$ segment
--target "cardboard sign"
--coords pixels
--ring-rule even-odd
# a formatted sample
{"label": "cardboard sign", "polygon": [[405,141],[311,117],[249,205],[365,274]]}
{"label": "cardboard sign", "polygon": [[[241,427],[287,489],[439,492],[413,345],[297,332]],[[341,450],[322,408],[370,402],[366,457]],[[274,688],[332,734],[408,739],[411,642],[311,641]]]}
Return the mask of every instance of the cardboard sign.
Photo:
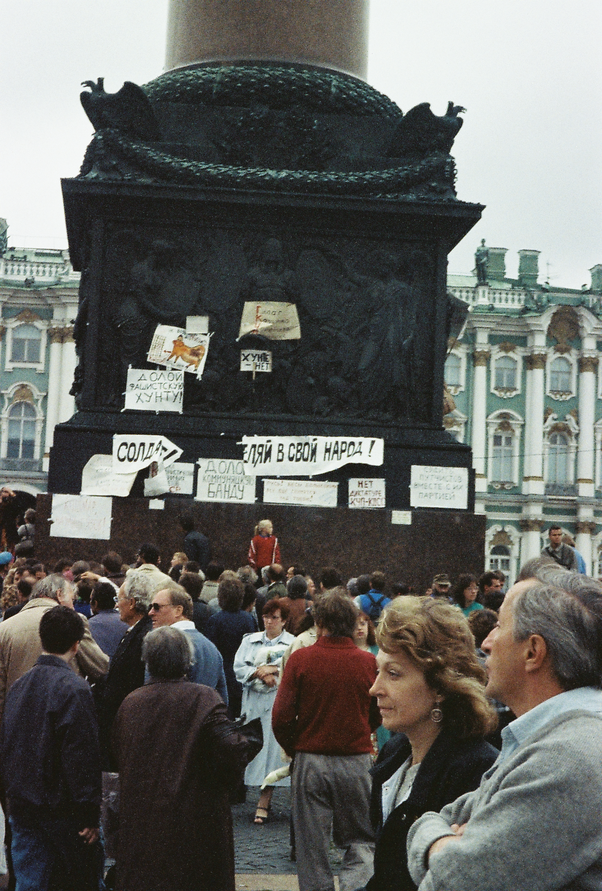
{"label": "cardboard sign", "polygon": [[196,500],[208,502],[254,503],[256,495],[256,478],[246,472],[244,464],[241,460],[223,459],[199,459],[197,463],[199,467]]}
{"label": "cardboard sign", "polygon": [[195,374],[200,380],[204,369],[209,347],[210,334],[189,333],[183,329],[177,327],[162,325],[157,325],[147,356],[147,360],[152,363],[180,369]]}
{"label": "cardboard sign", "polygon": [[133,473],[150,466],[154,462],[162,462],[167,467],[181,456],[183,450],[162,435],[133,435],[114,435],[113,440],[113,470],[117,473]]}
{"label": "cardboard sign", "polygon": [[288,476],[310,476],[328,472],[350,463],[355,463],[379,466],[383,464],[384,440],[375,438],[327,437],[312,436],[298,437],[285,437],[245,436],[242,440],[244,461],[246,472],[261,475]]}
{"label": "cardboard sign", "polygon": [[468,468],[462,468],[433,466],[411,465],[410,503],[412,507],[423,507],[444,508],[460,510],[466,509],[468,504]]}
{"label": "cardboard sign", "polygon": [[129,409],[145,411],[169,411],[182,413],[183,409],[184,379],[184,371],[175,369],[153,370],[128,368],[125,398],[125,409]]}
{"label": "cardboard sign", "polygon": [[270,301],[266,302],[244,302],[239,333],[239,338],[247,334],[259,334],[270,340],[293,340],[300,339],[301,335],[300,325],[296,305],[292,303]]}
{"label": "cardboard sign", "polygon": [[385,479],[371,479],[349,478],[348,501],[348,507],[354,509],[370,509],[385,508],[386,504],[385,491]]}
{"label": "cardboard sign", "polygon": [[310,506],[333,508],[337,507],[338,482],[323,482],[311,480],[264,479],[264,503]]}

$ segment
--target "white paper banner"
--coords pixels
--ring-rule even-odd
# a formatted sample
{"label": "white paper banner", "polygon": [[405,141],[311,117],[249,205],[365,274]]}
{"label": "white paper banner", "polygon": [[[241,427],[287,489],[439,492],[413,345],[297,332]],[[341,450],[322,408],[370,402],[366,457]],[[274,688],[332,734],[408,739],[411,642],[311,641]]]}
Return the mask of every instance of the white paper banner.
{"label": "white paper banner", "polygon": [[184,371],[175,369],[154,370],[128,368],[125,398],[125,409],[130,409],[144,411],[161,411],[182,412],[183,408],[184,376]]}
{"label": "white paper banner", "polygon": [[221,502],[254,503],[256,491],[256,477],[246,473],[242,460],[222,459],[198,459],[199,467],[196,500],[207,502]]}
{"label": "white paper banner", "polygon": [[116,473],[113,469],[113,456],[98,454],[91,457],[86,464],[82,472],[82,478],[81,495],[110,496],[127,497],[136,478],[137,471],[130,473]]}
{"label": "white paper banner", "polygon": [[468,468],[411,465],[410,503],[411,507],[425,507],[455,509],[466,509],[468,504]]}
{"label": "white paper banner", "polygon": [[188,333],[183,329],[171,326],[158,325],[154,334],[147,357],[148,362],[176,368],[196,374],[198,378],[202,377],[208,351],[210,335],[206,334]]}
{"label": "white paper banner", "polygon": [[315,475],[325,473],[351,463],[379,466],[383,464],[384,440],[375,438],[327,437],[314,436],[298,437],[279,437],[245,436],[242,438],[243,458],[246,472],[258,475],[293,476]]}
{"label": "white paper banner", "polygon": [[270,301],[266,302],[244,302],[239,333],[239,338],[247,334],[260,334],[270,340],[291,340],[300,339],[301,335],[299,320],[296,305],[292,303]]}
{"label": "white paper banner", "polygon": [[185,494],[192,495],[194,487],[194,475],[195,465],[191,463],[180,463],[176,462],[167,467],[166,471],[170,494]]}
{"label": "white paper banner", "polygon": [[386,504],[385,491],[385,479],[371,479],[349,478],[348,503],[349,508],[358,509],[370,509],[385,508]]}
{"label": "white paper banner", "polygon": [[264,479],[264,494],[263,499],[264,503],[281,504],[335,508],[337,504],[338,482],[324,482],[309,480],[298,480]]}
{"label": "white paper banner", "polygon": [[112,499],[107,497],[55,494],[52,497],[52,505],[50,537],[66,537],[80,539],[91,539],[110,540]]}
{"label": "white paper banner", "polygon": [[113,470],[117,473],[131,473],[148,467],[151,463],[162,461],[166,467],[178,459],[182,453],[182,449],[163,436],[141,435],[114,435],[113,440]]}

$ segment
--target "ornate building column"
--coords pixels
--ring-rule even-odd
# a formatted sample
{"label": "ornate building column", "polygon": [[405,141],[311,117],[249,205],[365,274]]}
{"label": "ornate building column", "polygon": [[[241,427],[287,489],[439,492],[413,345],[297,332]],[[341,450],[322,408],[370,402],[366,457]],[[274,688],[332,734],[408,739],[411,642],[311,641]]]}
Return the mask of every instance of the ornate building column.
{"label": "ornate building column", "polygon": [[543,464],[544,397],[545,388],[544,374],[546,363],[546,352],[534,351],[527,356],[526,363],[527,371],[526,375],[525,444],[525,450],[522,494],[535,495],[544,495]]}
{"label": "ornate building column", "polygon": [[596,374],[599,362],[597,355],[589,349],[586,354],[584,345],[584,352],[578,361],[579,377],[579,433],[577,463],[577,492],[579,497],[594,498],[594,491],[595,441],[594,434],[595,409],[596,405]]}
{"label": "ornate building column", "polygon": [[48,328],[48,335],[50,339],[48,379],[48,388],[46,404],[46,419],[45,446],[44,450],[46,459],[53,442],[54,427],[58,422],[58,416],[61,392],[61,378],[62,336],[63,328],[59,327]]}
{"label": "ornate building column", "polygon": [[596,529],[596,523],[591,517],[592,508],[587,505],[578,505],[578,515],[582,513],[591,515],[589,519],[578,519],[575,525],[576,530],[576,534],[575,538],[576,548],[582,556],[586,565],[586,573],[589,575],[596,575],[596,570],[594,563],[596,555],[593,552],[593,539]]}
{"label": "ornate building column", "polygon": [[475,492],[487,492],[486,460],[487,440],[486,420],[487,416],[487,369],[490,352],[489,348],[477,342],[477,346],[473,352],[474,375],[473,380],[472,431],[472,438],[473,464],[475,471]]}
{"label": "ornate building column", "polygon": [[[522,531],[521,552],[520,562],[523,564],[529,560],[540,556],[541,550],[541,540],[540,535],[545,525],[543,519],[532,517],[525,517],[520,520],[520,526]],[[537,509],[535,505],[530,505],[529,510]],[[541,504],[538,509],[541,510]]]}
{"label": "ornate building column", "polygon": [[73,383],[76,360],[75,346],[72,327],[64,327],[63,332],[62,354],[61,369],[61,395],[57,423],[62,423],[70,418],[73,414],[75,410],[75,403],[74,398],[69,392]]}

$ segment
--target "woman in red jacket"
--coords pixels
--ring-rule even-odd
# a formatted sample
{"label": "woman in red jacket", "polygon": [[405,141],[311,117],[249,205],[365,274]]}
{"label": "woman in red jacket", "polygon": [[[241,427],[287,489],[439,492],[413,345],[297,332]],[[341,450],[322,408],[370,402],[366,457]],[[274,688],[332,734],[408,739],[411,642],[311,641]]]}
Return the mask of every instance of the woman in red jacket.
{"label": "woman in red jacket", "polygon": [[278,539],[273,534],[273,526],[271,520],[263,519],[257,524],[254,531],[255,533],[250,545],[248,555],[248,562],[256,571],[260,572],[263,567],[276,563],[281,563]]}

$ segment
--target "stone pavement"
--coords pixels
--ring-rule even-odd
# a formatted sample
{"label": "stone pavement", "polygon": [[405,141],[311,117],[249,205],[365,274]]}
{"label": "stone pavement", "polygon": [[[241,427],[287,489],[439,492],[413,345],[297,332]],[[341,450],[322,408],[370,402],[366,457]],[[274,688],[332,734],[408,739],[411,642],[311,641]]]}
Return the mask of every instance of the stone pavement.
{"label": "stone pavement", "polygon": [[[252,822],[259,793],[254,787],[248,791],[247,803],[234,805],[232,809],[234,828],[236,883],[237,891],[298,891],[295,863],[290,860],[290,831],[289,827],[290,805],[290,788],[275,787],[269,821],[264,826],[257,826]],[[342,854],[333,847],[331,855],[331,862],[335,875]]]}

